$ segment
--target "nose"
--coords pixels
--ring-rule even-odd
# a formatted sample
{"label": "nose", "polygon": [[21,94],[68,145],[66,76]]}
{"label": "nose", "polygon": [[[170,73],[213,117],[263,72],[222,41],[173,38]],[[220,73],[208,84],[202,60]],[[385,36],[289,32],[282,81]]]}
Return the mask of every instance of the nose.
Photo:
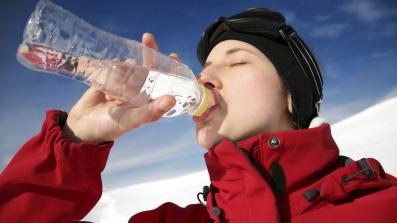
{"label": "nose", "polygon": [[215,89],[220,90],[222,87],[222,83],[214,69],[206,68],[204,69],[203,69],[198,78],[198,83],[201,84],[210,89]]}

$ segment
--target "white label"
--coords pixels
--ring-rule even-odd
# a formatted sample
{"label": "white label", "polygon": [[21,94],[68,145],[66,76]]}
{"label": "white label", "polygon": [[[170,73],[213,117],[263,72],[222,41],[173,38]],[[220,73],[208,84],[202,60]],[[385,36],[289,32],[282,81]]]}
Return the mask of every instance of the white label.
{"label": "white label", "polygon": [[173,108],[175,115],[183,113],[187,110],[190,105],[194,103],[198,100],[198,96],[196,90],[196,86],[195,81],[181,76],[177,76],[170,74],[163,73],[156,71],[150,70],[148,74],[147,78],[140,92],[145,92],[151,99],[155,99],[163,95],[169,94],[174,96],[176,100],[176,104],[174,108]]}

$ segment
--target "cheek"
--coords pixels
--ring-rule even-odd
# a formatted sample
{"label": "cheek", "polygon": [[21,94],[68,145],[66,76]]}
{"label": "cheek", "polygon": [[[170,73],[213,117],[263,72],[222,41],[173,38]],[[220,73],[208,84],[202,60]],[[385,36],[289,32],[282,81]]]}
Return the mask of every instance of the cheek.
{"label": "cheek", "polygon": [[238,135],[244,134],[244,132],[249,132],[254,131],[262,126],[270,125],[273,119],[277,119],[278,114],[282,109],[282,96],[280,88],[280,83],[277,78],[275,78],[270,75],[267,76],[261,73],[252,73],[228,84],[227,92],[225,88],[225,100],[227,104],[228,111],[225,120],[221,128],[222,132],[228,132],[229,134]]}
{"label": "cheek", "polygon": [[228,90],[229,91],[225,93],[225,97],[229,105],[228,107],[234,112],[247,113],[243,111],[259,112],[265,109],[267,110],[271,108],[279,100],[280,94],[279,88],[279,84],[275,78],[269,77],[263,74],[259,73],[254,73],[238,79],[229,85]]}

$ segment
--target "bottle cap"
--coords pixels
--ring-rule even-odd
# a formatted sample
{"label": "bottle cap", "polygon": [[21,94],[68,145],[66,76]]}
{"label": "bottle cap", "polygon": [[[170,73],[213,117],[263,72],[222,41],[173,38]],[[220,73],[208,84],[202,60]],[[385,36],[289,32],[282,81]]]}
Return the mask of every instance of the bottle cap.
{"label": "bottle cap", "polygon": [[200,103],[197,109],[193,114],[193,116],[200,116],[208,109],[210,102],[209,104],[210,98],[210,93],[208,89],[200,85],[199,88],[201,88],[202,91],[200,92],[204,92],[202,94],[202,98],[200,98]]}

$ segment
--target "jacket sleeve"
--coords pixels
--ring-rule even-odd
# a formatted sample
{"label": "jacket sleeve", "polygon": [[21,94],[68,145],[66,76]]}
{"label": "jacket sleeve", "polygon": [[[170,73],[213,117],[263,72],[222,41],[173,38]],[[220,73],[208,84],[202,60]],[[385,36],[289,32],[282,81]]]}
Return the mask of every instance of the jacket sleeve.
{"label": "jacket sleeve", "polygon": [[105,167],[109,152],[114,142],[107,142],[102,144],[86,143],[76,143],[68,141],[61,130],[67,116],[66,112],[51,110],[46,113],[46,118],[42,127],[41,132],[26,142],[13,158],[0,176],[0,222],[67,222],[81,219],[92,209],[99,199],[102,192],[101,173]]}

